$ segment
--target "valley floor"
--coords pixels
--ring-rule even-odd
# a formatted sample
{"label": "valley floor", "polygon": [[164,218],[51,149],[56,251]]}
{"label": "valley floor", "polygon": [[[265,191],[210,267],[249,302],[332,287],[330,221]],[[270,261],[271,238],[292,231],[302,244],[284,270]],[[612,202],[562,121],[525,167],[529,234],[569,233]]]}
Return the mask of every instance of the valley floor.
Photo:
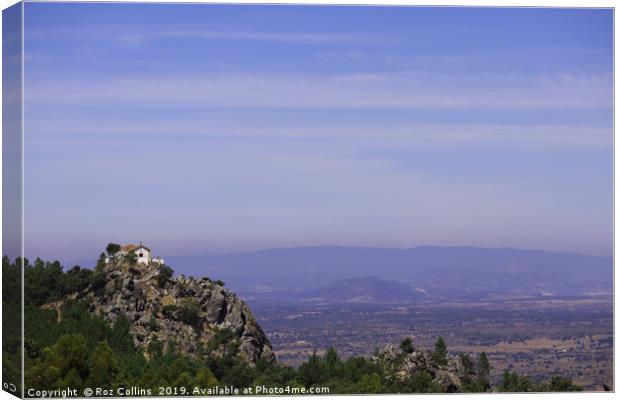
{"label": "valley floor", "polygon": [[286,303],[250,301],[250,305],[262,327],[266,331],[280,361],[290,365],[296,365],[306,360],[315,349],[319,354],[332,345],[344,356],[371,355],[375,347],[390,343],[397,344],[405,337],[410,336],[416,345],[430,349],[438,336],[444,337],[453,356],[462,351],[475,355],[485,350],[492,364],[491,383],[499,383],[504,369],[527,375],[535,381],[547,379],[556,374],[569,376],[586,390],[603,390],[603,384],[613,389],[613,303],[611,297],[590,297],[586,298],[549,298],[507,299],[488,301],[442,302],[412,305],[352,304],[324,304]]}

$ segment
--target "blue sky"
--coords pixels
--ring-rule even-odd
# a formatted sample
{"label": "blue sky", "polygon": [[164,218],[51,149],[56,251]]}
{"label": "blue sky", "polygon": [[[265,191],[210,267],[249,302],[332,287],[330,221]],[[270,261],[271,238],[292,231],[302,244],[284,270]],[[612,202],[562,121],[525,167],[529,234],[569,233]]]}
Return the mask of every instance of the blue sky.
{"label": "blue sky", "polygon": [[93,257],[109,242],[144,241],[162,255],[200,254],[285,246],[327,244],[407,247],[424,244],[532,248],[612,255],[612,11],[601,9],[520,9],[464,8],[26,3],[25,16],[26,252],[48,258],[73,259]]}

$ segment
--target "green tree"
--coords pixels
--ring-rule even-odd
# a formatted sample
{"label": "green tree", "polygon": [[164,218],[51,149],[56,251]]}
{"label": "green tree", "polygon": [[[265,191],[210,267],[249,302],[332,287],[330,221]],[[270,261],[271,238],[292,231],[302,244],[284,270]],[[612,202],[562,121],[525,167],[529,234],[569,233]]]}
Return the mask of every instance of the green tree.
{"label": "green tree", "polygon": [[479,383],[485,390],[490,388],[489,381],[489,376],[491,367],[487,356],[485,352],[483,352],[479,355],[477,371],[477,376]]}
{"label": "green tree", "polygon": [[76,368],[73,368],[68,371],[66,375],[59,380],[58,385],[60,387],[81,388],[83,385],[83,380]]}
{"label": "green tree", "polygon": [[484,391],[483,387],[481,386],[476,378],[476,371],[474,362],[470,355],[461,352],[459,355],[460,371],[461,378],[462,384],[462,390],[465,392],[480,392]]}
{"label": "green tree", "polygon": [[245,387],[249,387],[255,379],[255,370],[251,368],[245,363],[231,357],[228,357],[229,359],[228,363],[230,366],[224,369],[224,374],[221,380],[223,384],[241,388]]}
{"label": "green tree", "polygon": [[125,255],[124,261],[130,265],[136,265],[138,260],[138,256],[135,252],[131,251]]}
{"label": "green tree", "polygon": [[398,393],[434,393],[441,392],[442,388],[438,384],[434,382],[430,374],[426,371],[416,371],[404,381],[398,384],[396,388]]}
{"label": "green tree", "polygon": [[107,283],[106,276],[102,269],[100,270],[96,270],[91,276],[91,283],[90,281],[91,288],[95,294],[100,295],[102,294],[104,290]]}
{"label": "green tree", "polygon": [[326,371],[329,376],[333,376],[340,373],[341,365],[341,361],[339,356],[335,348],[329,347],[323,357],[323,363],[324,361]]}
{"label": "green tree", "polygon": [[207,353],[211,353],[217,350],[234,340],[235,336],[234,332],[229,328],[223,328],[219,329],[216,329],[213,336],[209,342],[206,348]]}
{"label": "green tree", "polygon": [[195,382],[197,386],[204,388],[213,387],[218,385],[219,383],[217,379],[213,373],[209,368],[203,367],[198,370],[196,374]]}
{"label": "green tree", "polygon": [[59,387],[65,386],[70,384],[73,387],[80,388],[84,379],[88,376],[88,351],[86,340],[83,335],[77,334],[66,334],[61,336],[58,340],[52,347],[44,349],[42,353],[42,357],[29,367],[26,372],[27,381],[31,387],[38,387],[42,388]]}
{"label": "green tree", "polygon": [[182,371],[174,381],[173,384],[174,387],[180,387],[191,388],[193,385],[193,379],[191,375],[190,375],[188,371]]}
{"label": "green tree", "polygon": [[109,243],[106,247],[106,251],[109,256],[112,256],[117,253],[121,250],[121,246],[119,244],[113,243]]}
{"label": "green tree", "polygon": [[57,300],[66,294],[66,290],[62,266],[58,261],[52,262],[43,262],[40,258],[36,258],[34,266],[27,265],[24,270],[25,287],[29,288],[25,292],[25,301],[32,304],[41,305]]}
{"label": "green tree", "polygon": [[157,277],[158,286],[160,287],[164,287],[166,282],[173,276],[174,272],[172,268],[166,265],[162,265],[162,266],[159,271]]}
{"label": "green tree", "polygon": [[77,265],[76,265],[66,272],[64,278],[64,287],[62,291],[64,294],[68,294],[72,293],[79,292],[87,288],[91,281],[92,277],[93,271],[88,269],[82,269]]}
{"label": "green tree", "polygon": [[579,391],[584,390],[580,386],[573,384],[572,379],[560,376],[553,376],[550,381],[549,390],[553,392],[566,392]]}
{"label": "green tree", "polygon": [[535,388],[533,384],[529,378],[524,376],[520,376],[515,372],[511,373],[507,370],[504,370],[502,377],[502,382],[500,386],[500,390],[504,392],[532,392]]}
{"label": "green tree", "polygon": [[25,370],[25,379],[30,387],[37,388],[56,387],[61,377],[59,368],[58,367],[40,360]]}
{"label": "green tree", "polygon": [[474,362],[473,361],[470,355],[462,352],[459,355],[459,360],[461,365],[462,371],[464,375],[471,375],[475,374]]}
{"label": "green tree", "polygon": [[53,347],[49,357],[51,363],[58,366],[62,375],[66,375],[71,369],[75,369],[81,377],[85,377],[88,372],[88,359],[89,354],[85,337],[80,334],[73,335],[69,334],[61,336]]}
{"label": "green tree", "polygon": [[445,342],[441,336],[437,340],[435,344],[433,353],[431,355],[432,360],[439,365],[447,365],[448,360],[448,356],[447,347]]}
{"label": "green tree", "polygon": [[299,369],[299,380],[305,387],[309,387],[322,382],[326,377],[326,371],[322,364],[320,357],[316,354],[316,350],[309,358],[306,362],[302,363]]}
{"label": "green tree", "polygon": [[163,353],[164,345],[161,341],[156,338],[152,339],[147,346],[147,352],[149,356],[151,359],[155,359],[163,357]]}
{"label": "green tree", "polygon": [[404,352],[409,354],[413,352],[414,350],[412,342],[412,340],[410,337],[406,337],[401,343],[400,345],[400,349]]}
{"label": "green tree", "polygon": [[115,382],[118,371],[118,362],[112,349],[105,341],[101,341],[95,348],[89,360],[89,372],[88,385],[94,387],[103,387]]}
{"label": "green tree", "polygon": [[2,377],[5,382],[15,382],[17,387],[17,392],[21,392],[21,376],[22,362],[21,358],[22,336],[21,325],[23,308],[21,307],[22,297],[22,272],[16,261],[13,264],[8,257],[4,255],[2,265],[2,336],[2,348],[3,352],[2,357]]}
{"label": "green tree", "polygon": [[356,389],[355,392],[365,394],[378,394],[382,392],[381,377],[378,373],[372,373],[368,374],[364,374],[356,385]]}
{"label": "green tree", "polygon": [[507,369],[503,371],[502,378],[502,382],[500,387],[501,391],[505,392],[509,392],[511,387],[513,386],[512,377],[509,371]]}
{"label": "green tree", "polygon": [[109,340],[109,344],[116,352],[123,353],[131,353],[135,350],[132,337],[130,334],[130,324],[126,317],[122,314],[120,314],[112,326],[108,335]]}
{"label": "green tree", "polygon": [[96,264],[95,271],[96,272],[100,272],[105,267],[106,263],[106,254],[103,252],[101,252]]}
{"label": "green tree", "polygon": [[188,324],[196,326],[200,324],[201,320],[200,315],[200,305],[196,299],[190,298],[184,298],[180,300],[178,308],[180,309],[181,313],[181,319]]}

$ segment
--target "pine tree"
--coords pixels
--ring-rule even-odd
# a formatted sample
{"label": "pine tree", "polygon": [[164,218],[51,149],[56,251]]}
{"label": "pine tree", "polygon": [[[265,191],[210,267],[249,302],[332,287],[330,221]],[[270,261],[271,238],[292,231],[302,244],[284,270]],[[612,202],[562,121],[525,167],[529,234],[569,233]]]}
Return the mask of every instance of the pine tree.
{"label": "pine tree", "polygon": [[107,252],[109,256],[112,256],[121,250],[121,246],[119,244],[113,243],[109,243],[106,248],[106,252]]}
{"label": "pine tree", "polygon": [[95,348],[89,360],[89,375],[88,382],[91,387],[102,387],[115,381],[115,378],[118,372],[118,363],[111,347],[105,341],[101,341]]}
{"label": "pine tree", "polygon": [[218,385],[218,381],[211,370],[205,367],[198,369],[196,376],[196,380],[195,378],[196,385],[203,388],[207,388],[212,387]]}
{"label": "pine tree", "polygon": [[412,353],[414,350],[411,338],[409,336],[402,341],[400,345],[400,349],[406,353]]}
{"label": "pine tree", "polygon": [[484,388],[485,392],[488,387],[489,389],[489,382],[490,364],[487,356],[485,352],[483,352],[479,355],[477,375],[479,383]]}
{"label": "pine tree", "polygon": [[439,365],[447,365],[448,360],[447,353],[447,347],[445,342],[441,336],[440,336],[435,344],[434,352],[432,354],[432,359]]}
{"label": "pine tree", "polygon": [[97,272],[101,272],[105,266],[106,264],[106,255],[103,251],[100,255],[96,264],[95,271]]}
{"label": "pine tree", "polygon": [[299,368],[299,377],[301,382],[305,387],[309,387],[313,385],[321,383],[326,377],[326,372],[320,357],[316,354],[316,350],[309,358],[307,362],[303,363]]}
{"label": "pine tree", "polygon": [[328,375],[332,377],[340,372],[341,362],[340,358],[337,352],[334,347],[329,347],[325,354],[324,353],[323,359]]}

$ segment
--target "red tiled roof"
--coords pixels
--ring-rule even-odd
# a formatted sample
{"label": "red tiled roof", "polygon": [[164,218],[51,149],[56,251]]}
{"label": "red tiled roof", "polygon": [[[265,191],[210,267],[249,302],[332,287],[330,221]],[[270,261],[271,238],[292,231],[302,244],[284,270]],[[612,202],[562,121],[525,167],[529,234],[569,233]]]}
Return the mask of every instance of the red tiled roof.
{"label": "red tiled roof", "polygon": [[137,247],[133,244],[128,244],[121,246],[121,251],[129,252],[135,250],[136,248]]}

